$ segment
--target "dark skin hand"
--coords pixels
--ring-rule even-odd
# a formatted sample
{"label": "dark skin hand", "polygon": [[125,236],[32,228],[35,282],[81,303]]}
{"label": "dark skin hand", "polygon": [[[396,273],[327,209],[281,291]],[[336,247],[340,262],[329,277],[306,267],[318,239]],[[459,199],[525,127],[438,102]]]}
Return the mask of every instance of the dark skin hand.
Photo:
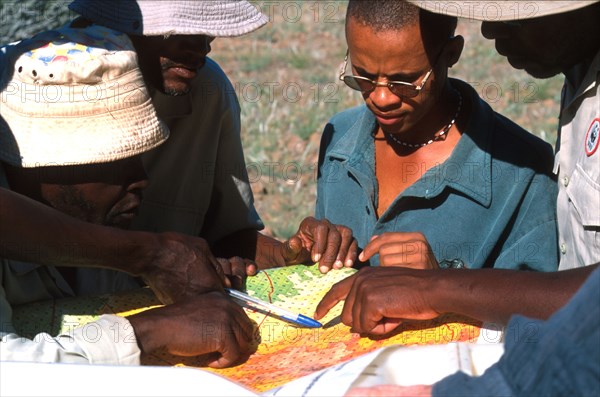
{"label": "dark skin hand", "polygon": [[241,307],[219,292],[210,292],[205,294],[169,305],[139,313],[128,318],[133,327],[138,343],[143,354],[148,354],[160,349],[164,349],[169,353],[180,356],[198,356],[208,354],[216,354],[217,358],[210,362],[209,366],[215,368],[223,368],[237,364],[251,354],[256,346],[254,335],[254,326]]}
{"label": "dark skin hand", "polygon": [[[328,220],[318,220],[312,217],[307,217],[301,223],[296,234],[286,241],[282,242],[253,230],[246,230],[232,234],[215,244],[214,251],[219,257],[227,257],[238,256],[250,259],[245,270],[248,275],[255,275],[257,270],[275,267],[280,267],[299,264],[312,264],[319,261],[321,273],[325,273],[333,268],[352,267],[356,260],[358,253],[358,246],[350,229],[344,226],[331,224]],[[235,274],[239,274],[240,270],[232,270]],[[239,266],[245,266],[239,262],[234,263]]]}
{"label": "dark skin hand", "polygon": [[162,302],[166,304],[209,291],[222,289],[227,282],[217,261],[211,253],[207,244],[203,239],[172,233],[157,234],[153,233],[128,231],[84,222],[59,212],[43,204],[11,191],[0,188],[0,255],[5,258],[57,266],[100,267],[122,271],[142,278],[153,290]]}
{"label": "dark skin hand", "polygon": [[365,262],[375,255],[379,255],[381,266],[399,266],[417,269],[435,269],[439,268],[438,263],[425,236],[421,233],[417,232],[413,233],[403,232],[388,232],[377,236],[373,236],[359,256],[360,261]]}
{"label": "dark skin hand", "polygon": [[533,318],[546,319],[569,301],[597,265],[563,271],[546,273],[496,269],[474,269],[418,270],[399,267],[375,267],[363,268],[356,274],[334,285],[317,306],[314,319],[320,320],[340,301],[345,300],[341,321],[352,328],[354,332],[377,335],[386,334],[400,325],[403,321],[432,319],[444,313],[455,313],[483,321],[506,324],[512,314],[521,314]]}
{"label": "dark skin hand", "polygon": [[324,297],[316,308],[315,319],[320,319],[341,300],[345,300],[344,307],[342,311],[341,319],[344,324],[350,326],[354,332],[378,335],[387,334],[400,325],[404,319],[423,320],[432,319],[442,314],[432,308],[422,291],[425,286],[418,273],[412,276],[402,268],[365,267],[354,275],[336,283]]}
{"label": "dark skin hand", "polygon": [[19,194],[0,188],[0,255],[6,258],[52,265],[111,268],[142,277],[152,288],[162,302],[172,304],[129,317],[142,352],[148,353],[163,347],[171,353],[186,356],[193,356],[211,353],[219,356],[208,365],[221,368],[232,365],[250,354],[254,346],[253,325],[240,306],[227,297],[222,290],[225,280],[220,267],[203,239],[172,233],[159,234],[128,231],[82,222]]}
{"label": "dark skin hand", "polygon": [[219,262],[212,254],[207,242],[203,239],[175,233],[163,233],[158,236],[162,241],[157,257],[150,261],[140,275],[147,285],[150,286],[162,303],[168,304],[214,290],[223,291],[223,286],[231,286],[230,282],[225,276]]}
{"label": "dark skin hand", "polygon": [[230,286],[235,289],[241,290],[244,289],[245,283],[247,276],[253,276],[257,274],[258,268],[256,264],[251,260],[239,257],[233,257],[229,258],[217,258],[221,268],[229,282]]}

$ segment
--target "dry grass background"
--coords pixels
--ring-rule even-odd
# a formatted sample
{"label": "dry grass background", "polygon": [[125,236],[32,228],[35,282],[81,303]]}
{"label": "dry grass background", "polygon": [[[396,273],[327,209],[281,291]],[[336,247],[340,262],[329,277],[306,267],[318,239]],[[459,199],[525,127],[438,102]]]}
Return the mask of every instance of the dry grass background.
{"label": "dry grass background", "polygon": [[[362,98],[336,79],[346,49],[344,30],[346,1],[323,0],[299,1],[275,0],[271,1],[253,1],[270,19],[270,23],[257,31],[242,37],[217,39],[213,43],[212,58],[219,62],[233,83],[242,107],[242,136],[248,169],[258,210],[267,226],[267,232],[279,238],[289,237],[303,218],[313,213],[315,197],[317,156],[321,130],[329,118],[341,110],[362,103]],[[466,40],[465,50],[458,64],[450,70],[450,75],[472,83],[480,94],[493,108],[549,142],[554,143],[562,79],[558,77],[547,80],[537,80],[520,71],[515,70],[493,49],[493,43],[481,37],[478,22],[460,20],[458,31]],[[68,0],[0,0],[0,37],[4,43],[27,37],[37,32],[61,25],[75,15],[67,11]]]}
{"label": "dry grass background", "polygon": [[[242,135],[248,169],[258,210],[266,224],[268,232],[279,238],[285,238],[294,233],[300,221],[313,213],[316,191],[316,167],[320,134],[328,119],[340,110],[363,103],[361,96],[336,79],[346,50],[344,31],[346,1],[256,1],[257,5],[270,17],[270,23],[257,31],[242,37],[217,39],[213,43],[212,58],[219,62],[233,83],[242,107]],[[480,23],[461,19],[457,33],[465,37],[465,49],[459,63],[450,71],[450,75],[472,83],[480,94],[493,108],[549,142],[554,144],[562,79],[558,77],[546,80],[537,80],[520,71],[515,70],[494,50],[493,43],[480,36]]]}

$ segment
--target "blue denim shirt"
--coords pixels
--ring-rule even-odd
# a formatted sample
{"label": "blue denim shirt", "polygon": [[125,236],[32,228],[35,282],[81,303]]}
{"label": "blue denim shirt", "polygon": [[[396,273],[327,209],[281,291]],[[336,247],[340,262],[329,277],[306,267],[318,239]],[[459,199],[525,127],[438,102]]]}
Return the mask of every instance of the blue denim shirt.
{"label": "blue denim shirt", "polygon": [[[365,105],[347,110],[334,116],[324,129],[320,149],[316,217],[329,219],[332,223],[345,225],[352,229],[362,250],[372,236],[388,232],[420,232],[425,235],[438,261],[460,259],[470,268],[494,267],[499,268],[527,268],[545,271],[556,271],[558,258],[556,215],[557,186],[552,174],[553,155],[551,146],[492,110],[468,84],[451,78],[452,85],[461,91],[463,98],[472,102],[471,117],[461,138],[448,159],[424,173],[416,182],[401,193],[378,219],[375,210],[378,199],[378,186],[375,174],[373,133],[377,121]],[[379,265],[379,255],[370,260],[370,265]],[[403,170],[407,172],[419,172],[417,165],[414,170]]]}

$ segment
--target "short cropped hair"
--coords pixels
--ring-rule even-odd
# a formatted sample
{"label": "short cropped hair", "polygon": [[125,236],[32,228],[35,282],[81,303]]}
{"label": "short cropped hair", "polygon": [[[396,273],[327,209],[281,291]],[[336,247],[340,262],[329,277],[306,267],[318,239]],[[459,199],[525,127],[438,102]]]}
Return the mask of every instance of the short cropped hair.
{"label": "short cropped hair", "polygon": [[441,41],[453,36],[457,25],[457,18],[445,15],[431,13],[403,0],[349,0],[347,9],[346,22],[351,18],[363,25],[368,26],[376,32],[395,30],[400,30],[407,26],[417,23],[421,23],[421,30],[434,41],[440,40]]}

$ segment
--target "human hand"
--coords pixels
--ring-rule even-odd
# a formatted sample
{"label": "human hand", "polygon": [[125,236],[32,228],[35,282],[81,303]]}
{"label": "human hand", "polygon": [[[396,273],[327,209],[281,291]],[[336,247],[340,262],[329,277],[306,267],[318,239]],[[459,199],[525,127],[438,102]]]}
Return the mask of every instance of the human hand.
{"label": "human hand", "polygon": [[218,292],[210,292],[202,295],[179,301],[173,304],[145,311],[128,318],[134,330],[140,348],[144,355],[163,348],[172,354],[180,356],[196,356],[214,353],[219,357],[207,363],[210,367],[221,368],[233,365],[245,358],[255,350],[254,326],[241,307],[222,293]]}
{"label": "human hand", "polygon": [[354,332],[376,335],[384,335],[395,329],[405,320],[428,320],[439,316],[440,312],[436,311],[430,302],[431,295],[436,293],[433,283],[436,271],[430,270],[417,270],[398,267],[365,267],[355,274],[333,285],[317,306],[314,319],[320,320],[340,301],[345,300],[341,316],[341,321],[352,328]]}
{"label": "human hand", "polygon": [[223,271],[230,283],[232,288],[241,289],[244,285],[247,276],[253,276],[257,274],[258,268],[255,262],[249,259],[238,257],[229,258],[216,258]]}
{"label": "human hand", "polygon": [[298,230],[290,239],[283,243],[283,256],[287,265],[299,264],[310,262],[314,263],[319,261],[319,268],[322,273],[326,273],[332,268],[339,269],[345,266],[352,267],[356,259],[358,250],[358,246],[356,241],[353,237],[351,229],[345,226],[332,224],[327,220],[318,220],[312,217],[307,217],[302,221]]}
{"label": "human hand", "polygon": [[428,397],[432,395],[432,385],[426,385],[400,386],[398,385],[377,385],[377,386],[353,388],[350,389],[346,392],[345,397],[372,397],[383,396],[412,397]]}
{"label": "human hand", "polygon": [[200,238],[170,232],[159,234],[156,246],[152,247],[154,255],[148,259],[143,271],[139,275],[144,281],[151,288],[162,303],[169,304],[176,302],[182,299],[202,294],[214,290],[223,291],[223,286],[230,286],[219,263],[213,255],[206,241]]}
{"label": "human hand", "polygon": [[371,258],[374,254],[379,254],[381,266],[399,266],[420,269],[439,269],[438,263],[425,236],[421,233],[392,232],[388,232],[378,236],[373,236],[359,256],[359,260],[364,262]]}

